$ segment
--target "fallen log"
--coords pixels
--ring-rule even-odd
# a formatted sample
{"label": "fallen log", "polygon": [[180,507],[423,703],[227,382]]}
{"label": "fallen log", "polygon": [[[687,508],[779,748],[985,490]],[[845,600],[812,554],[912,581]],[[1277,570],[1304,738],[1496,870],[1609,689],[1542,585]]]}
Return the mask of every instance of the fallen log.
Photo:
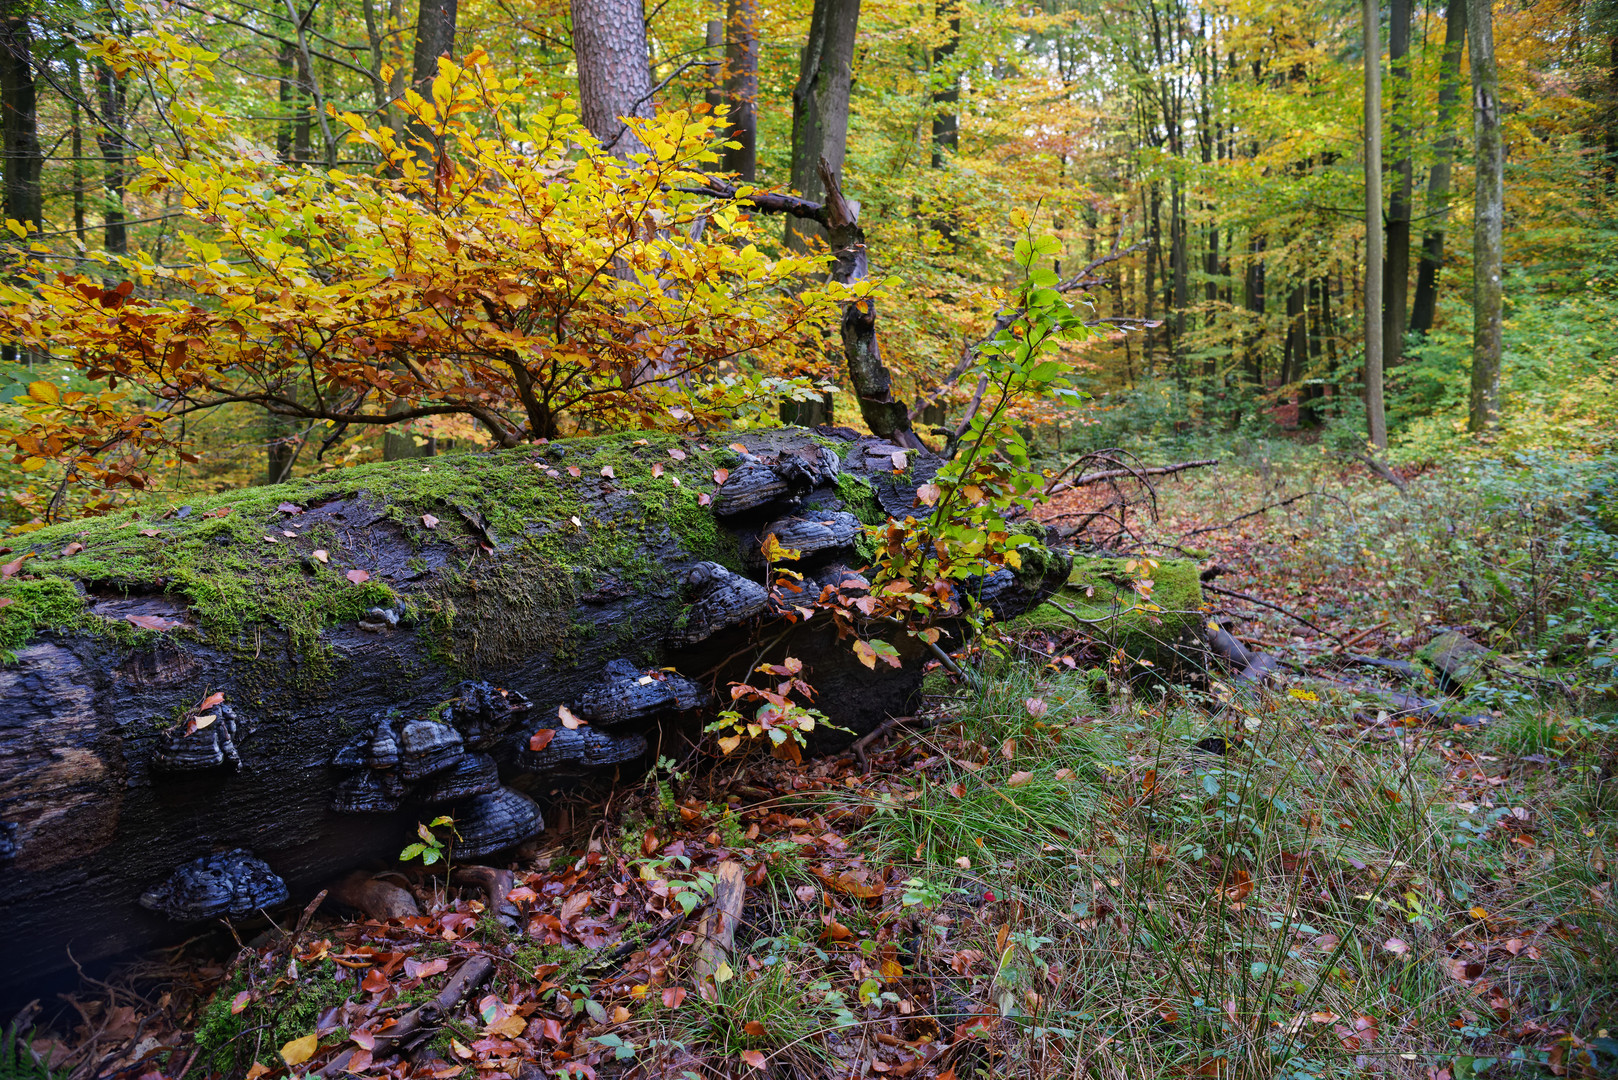
{"label": "fallen log", "polygon": [[[756,663],[798,656],[844,743],[909,709],[921,677],[921,644],[894,636],[904,667],[867,670],[825,619],[784,620],[763,586],[762,536],[790,530],[806,553],[797,567],[812,581],[863,565],[859,524],[906,513],[937,459],[840,429],[748,433],[741,449],[663,436],[619,436],[355,468],[317,478],[43,529],[20,542],[0,586],[0,912],[11,935],[1,1005],[39,996],[69,969],[68,948],[86,965],[196,932],[173,919],[217,920],[308,895],[359,867],[390,865],[421,823],[447,813],[456,821],[455,859],[479,859],[527,840],[543,828],[543,803],[559,786],[633,767],[679,733],[694,734],[704,710]],[[1068,557],[1025,555],[1024,568],[974,585],[1002,616],[1015,616],[1068,578]]]}

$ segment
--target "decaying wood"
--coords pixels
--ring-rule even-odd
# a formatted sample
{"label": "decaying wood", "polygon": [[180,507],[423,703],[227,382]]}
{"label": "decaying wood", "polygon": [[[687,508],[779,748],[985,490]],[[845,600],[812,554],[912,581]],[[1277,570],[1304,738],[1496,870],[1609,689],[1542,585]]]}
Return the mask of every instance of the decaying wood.
{"label": "decaying wood", "polygon": [[1163,466],[1105,470],[1079,476],[1069,481],[1056,482],[1056,478],[1046,487],[1047,494],[1053,495],[1072,489],[1118,479],[1170,475],[1189,470],[1220,465],[1220,459],[1200,459]]}
{"label": "decaying wood", "polygon": [[[448,812],[457,822],[456,858],[482,859],[538,833],[552,792],[592,779],[603,784],[701,727],[703,711],[756,663],[798,657],[844,744],[910,706],[921,679],[922,644],[897,636],[903,668],[867,670],[825,619],[791,621],[768,595],[757,550],[766,529],[786,530],[819,546],[800,566],[812,584],[863,564],[846,515],[905,514],[938,462],[927,454],[839,429],[745,434],[745,454],[666,438],[652,446],[634,436],[367,467],[276,487],[284,512],[259,489],[232,494],[215,512],[78,523],[30,534],[34,557],[6,585],[51,583],[79,605],[60,626],[44,622],[0,669],[0,911],[12,935],[0,1005],[74,980],[65,944],[93,971],[125,952],[192,936],[197,930],[140,905],[143,896],[163,897],[162,910],[214,924],[285,896],[297,904],[352,870],[391,867],[420,824]],[[194,592],[226,582],[183,585],[160,563],[141,571],[133,555],[203,541],[242,564],[282,574],[273,588],[245,581],[231,622],[212,630]],[[274,592],[341,597],[361,570],[393,605],[292,627],[277,621]],[[1013,618],[1067,578],[1067,557],[996,584],[995,611]],[[399,474],[447,478],[419,501],[397,486],[386,502],[372,489]],[[130,615],[173,629],[129,636]],[[188,723],[215,694],[205,727]],[[0,626],[25,608],[0,607]]]}
{"label": "decaying wood", "polygon": [[746,899],[746,870],[742,864],[734,860],[725,860],[716,868],[714,894],[708,912],[700,924],[697,934],[697,952],[693,962],[693,971],[699,984],[712,977],[722,964],[728,962],[733,949],[735,935],[740,923]]}
{"label": "decaying wood", "polygon": [[521,920],[520,910],[509,900],[509,894],[514,886],[514,874],[510,869],[485,866],[459,866],[452,872],[451,881],[456,884],[472,886],[481,890],[485,895],[486,905],[499,921],[509,929],[517,927]]}

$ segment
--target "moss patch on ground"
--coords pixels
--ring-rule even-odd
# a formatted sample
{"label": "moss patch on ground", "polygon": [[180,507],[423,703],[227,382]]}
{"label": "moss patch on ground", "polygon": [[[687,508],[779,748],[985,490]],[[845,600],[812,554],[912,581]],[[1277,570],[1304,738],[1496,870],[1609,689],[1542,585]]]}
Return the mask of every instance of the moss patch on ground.
{"label": "moss patch on ground", "polygon": [[[282,1065],[278,1052],[287,1043],[316,1031],[319,1018],[332,1008],[361,995],[357,974],[329,960],[315,960],[301,966],[296,978],[283,977],[266,986],[249,987],[246,972],[240,970],[213,994],[198,1016],[194,1037],[198,1052],[197,1064],[203,1072],[226,1076],[245,1076],[255,1062],[274,1067]],[[233,1011],[238,995],[247,990],[249,997],[239,1012]]]}
{"label": "moss patch on ground", "polygon": [[[1129,657],[1148,659],[1160,663],[1173,657],[1175,647],[1200,624],[1202,601],[1198,565],[1190,560],[1162,560],[1154,571],[1128,567],[1130,560],[1076,556],[1066,585],[1051,599],[1008,624],[1010,629],[1065,631],[1081,628],[1094,637],[1122,649]],[[1142,597],[1132,584],[1148,572],[1153,583],[1149,600]],[[1086,622],[1077,624],[1074,615]]]}
{"label": "moss patch on ground", "polygon": [[[716,488],[713,471],[736,456],[729,449],[705,450],[674,436],[634,433],[499,451],[362,466],[283,484],[197,497],[183,507],[147,508],[45,528],[23,539],[32,554],[18,575],[0,583],[1,660],[45,630],[126,636],[142,633],[124,619],[93,614],[93,598],[157,595],[186,609],[187,624],[168,633],[192,636],[220,647],[257,649],[251,630],[269,626],[285,633],[295,653],[320,663],[323,629],[402,602],[442,629],[470,630],[478,652],[497,657],[527,645],[501,629],[517,617],[541,621],[573,603],[588,578],[609,569],[631,586],[653,584],[667,569],[647,551],[671,540],[687,552],[739,567],[736,543],[718,528],[702,497]],[[440,557],[441,570],[418,589],[400,559],[397,574],[380,572],[371,537]],[[365,518],[340,524],[318,513],[318,508],[347,498]],[[525,570],[490,569],[508,559]],[[356,583],[350,571],[372,575]]]}

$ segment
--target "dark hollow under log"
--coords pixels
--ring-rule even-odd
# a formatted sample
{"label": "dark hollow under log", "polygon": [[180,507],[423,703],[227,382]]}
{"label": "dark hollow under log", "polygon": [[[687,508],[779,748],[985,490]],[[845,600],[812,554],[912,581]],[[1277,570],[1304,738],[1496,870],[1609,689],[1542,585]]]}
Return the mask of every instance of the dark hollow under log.
{"label": "dark hollow under log", "polygon": [[[26,537],[6,559],[25,559],[0,587],[0,797],[0,915],[9,931],[1,1005],[48,994],[76,960],[86,966],[195,933],[197,926],[278,893],[257,868],[268,866],[295,905],[359,867],[392,863],[423,821],[454,815],[466,857],[482,859],[539,833],[546,800],[559,786],[633,767],[688,732],[750,665],[794,655],[803,660],[825,714],[855,735],[908,710],[922,674],[917,643],[893,635],[906,666],[867,670],[822,615],[796,624],[779,616],[764,587],[759,542],[769,531],[790,532],[810,580],[836,580],[865,565],[855,524],[906,513],[937,464],[922,454],[833,429],[746,434],[745,450],[664,436],[624,436],[364,467],[175,507],[53,527]],[[1015,578],[1005,571],[982,586],[1001,615],[1014,615],[1066,579],[1066,560],[1055,555]]]}

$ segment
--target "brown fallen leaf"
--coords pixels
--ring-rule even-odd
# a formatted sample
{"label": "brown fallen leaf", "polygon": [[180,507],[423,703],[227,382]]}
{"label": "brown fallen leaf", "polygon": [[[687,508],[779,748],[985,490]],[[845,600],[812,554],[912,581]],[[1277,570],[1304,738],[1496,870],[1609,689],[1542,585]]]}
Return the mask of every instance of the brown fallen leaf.
{"label": "brown fallen leaf", "polygon": [[60,554],[64,557],[71,556],[84,550],[84,545],[76,541],[69,544],[63,548]]}
{"label": "brown fallen leaf", "polygon": [[661,994],[662,1002],[666,1008],[677,1009],[687,996],[688,991],[683,987],[674,986],[665,988]]}
{"label": "brown fallen leaf", "polygon": [[183,624],[179,621],[153,615],[141,615],[131,614],[125,616],[127,621],[139,628],[159,632],[164,632]]}
{"label": "brown fallen leaf", "polygon": [[15,599],[7,597],[3,598],[0,598],[0,609],[11,605],[15,603]]}
{"label": "brown fallen leaf", "polygon": [[30,552],[22,555],[15,559],[0,566],[0,579],[10,578],[18,573],[27,559],[34,557],[34,553]]}
{"label": "brown fallen leaf", "polygon": [[567,466],[566,470],[569,474],[571,476],[576,478],[582,476],[582,469],[578,466]]}
{"label": "brown fallen leaf", "polygon": [[728,469],[722,468],[718,468],[712,473],[715,484],[722,485],[727,481],[730,474]]}
{"label": "brown fallen leaf", "polygon": [[669,456],[675,460],[682,461],[686,459],[687,455],[681,450],[677,448],[670,448],[668,451]]}
{"label": "brown fallen leaf", "polygon": [[529,742],[529,751],[538,752],[542,751],[550,744],[556,733],[555,729],[540,729],[531,736]]}
{"label": "brown fallen leaf", "polygon": [[361,584],[369,580],[371,575],[366,570],[360,569],[353,569],[346,572],[345,577],[352,583],[357,584]]}
{"label": "brown fallen leaf", "polygon": [[570,730],[574,730],[587,723],[580,718],[565,706],[558,706],[558,715],[564,727]]}
{"label": "brown fallen leaf", "polygon": [[762,1052],[755,1050],[749,1050],[741,1053],[740,1057],[743,1062],[753,1068],[762,1070],[766,1064],[766,1057]]}
{"label": "brown fallen leaf", "polygon": [[328,552],[324,549],[316,549],[311,553],[311,557],[322,564],[327,564],[329,560]]}
{"label": "brown fallen leaf", "polygon": [[614,471],[611,465],[601,467],[600,474],[603,478],[614,479],[615,475]]}
{"label": "brown fallen leaf", "polygon": [[768,1030],[765,1025],[758,1021],[749,1021],[744,1024],[744,1030],[746,1034],[754,1037],[763,1038],[768,1036]]}
{"label": "brown fallen leaf", "polygon": [[423,514],[421,519],[424,526],[430,529],[435,528],[440,520],[430,513],[428,514]]}

